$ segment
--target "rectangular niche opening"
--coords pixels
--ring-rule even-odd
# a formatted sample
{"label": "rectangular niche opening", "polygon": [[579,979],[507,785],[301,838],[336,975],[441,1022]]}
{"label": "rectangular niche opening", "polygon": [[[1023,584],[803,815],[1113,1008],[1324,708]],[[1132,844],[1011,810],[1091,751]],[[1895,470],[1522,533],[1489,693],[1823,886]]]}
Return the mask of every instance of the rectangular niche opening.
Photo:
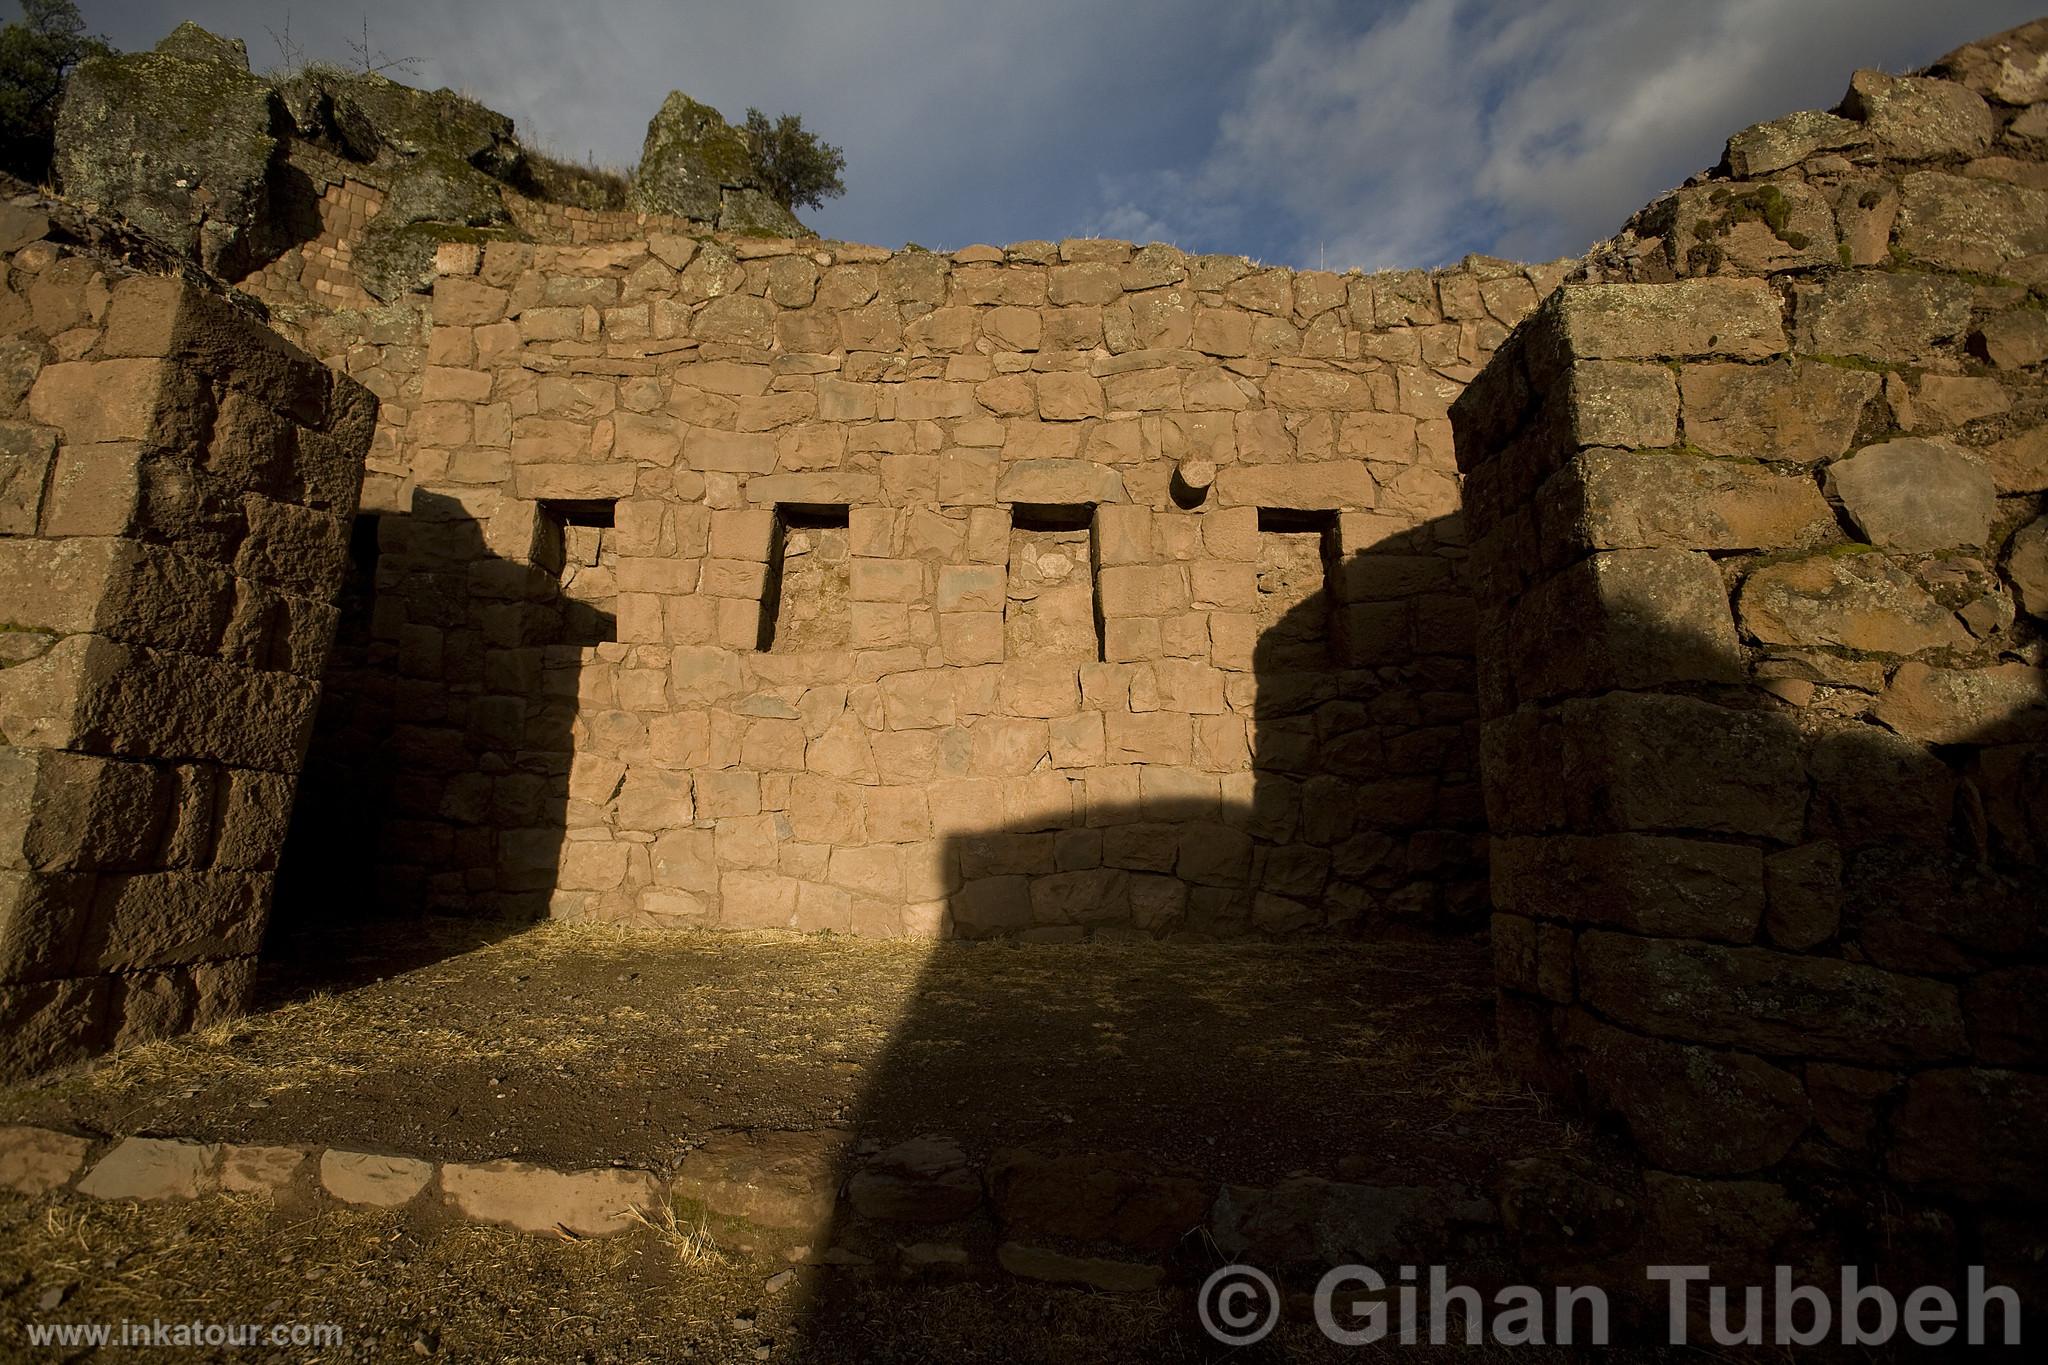
{"label": "rectangular niche opening", "polygon": [[1337,545],[1335,512],[1261,508],[1258,512],[1257,611],[1259,634],[1257,650],[1261,669],[1326,668],[1332,663],[1333,594],[1328,590]]}
{"label": "rectangular niche opening", "polygon": [[847,649],[850,644],[850,510],[846,505],[802,504],[777,506],[767,582],[763,591],[760,649],[773,652],[800,652]]}
{"label": "rectangular niche opening", "polygon": [[1007,564],[1003,622],[1005,657],[1014,660],[1054,660],[1097,661],[1103,657],[1103,628],[1097,589],[1093,505],[1018,505],[1013,507]]}
{"label": "rectangular niche opening", "polygon": [[610,500],[543,500],[535,562],[559,579],[557,603],[561,618],[557,643],[584,647],[616,641],[616,552],[611,533],[615,523],[615,503]]}

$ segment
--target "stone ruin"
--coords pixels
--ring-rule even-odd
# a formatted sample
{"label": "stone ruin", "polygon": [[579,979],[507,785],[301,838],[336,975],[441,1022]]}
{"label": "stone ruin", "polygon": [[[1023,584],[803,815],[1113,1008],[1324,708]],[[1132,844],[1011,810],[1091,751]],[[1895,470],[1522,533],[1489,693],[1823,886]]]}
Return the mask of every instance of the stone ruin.
{"label": "stone ruin", "polygon": [[[81,71],[81,89],[117,92],[149,63],[160,99],[260,109],[262,133],[167,200],[148,158],[91,169],[65,127],[142,140],[151,111],[103,93],[64,112],[58,160],[71,196],[171,240],[174,273],[70,208],[18,195],[6,218],[0,769],[11,792],[0,932],[7,1070],[21,1073],[221,1016],[242,1002],[277,878],[279,919],[430,913],[911,936],[1196,937],[1468,929],[1491,921],[1503,1052],[1524,1076],[1624,1125],[1643,1157],[1643,1217],[1705,1241],[1664,1258],[1782,1261],[1875,1246],[1943,1268],[1963,1249],[2017,1282],[2037,1273],[2048,1026],[2043,864],[2048,838],[2048,21],[1964,47],[1917,76],[1859,72],[1835,113],[1800,113],[1736,134],[1723,159],[1578,262],[1341,275],[1092,239],[902,252],[743,230],[751,201],[727,173],[642,166],[635,207],[581,207],[521,173],[509,122],[447,117],[461,145],[421,145],[418,91],[267,84],[205,34]],[[1627,1254],[1617,1172],[1550,1173],[1508,1201],[1525,1237],[1589,1272]]]}

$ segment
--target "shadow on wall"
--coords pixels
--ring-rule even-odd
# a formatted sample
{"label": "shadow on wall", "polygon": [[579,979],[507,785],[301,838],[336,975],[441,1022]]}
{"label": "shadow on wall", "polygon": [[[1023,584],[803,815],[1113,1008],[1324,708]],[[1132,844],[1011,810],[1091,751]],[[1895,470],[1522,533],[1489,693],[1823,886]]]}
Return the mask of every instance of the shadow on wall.
{"label": "shadow on wall", "polygon": [[[1485,905],[1469,616],[1447,609],[1463,602],[1458,517],[1396,533],[1340,565],[1330,519],[1276,537],[1276,562],[1257,566],[1278,609],[1254,648],[1252,676],[1198,670],[1201,695],[1180,695],[1135,667],[1114,679],[1129,691],[1076,713],[1075,673],[1067,673],[1065,711],[1094,731],[1063,763],[1087,765],[1087,815],[1064,803],[1039,822],[1002,826],[980,811],[933,812],[943,837],[932,845],[960,936],[1026,933],[1048,940],[1114,932],[1163,937],[1479,926]],[[411,517],[364,519],[274,916],[277,947],[294,935],[431,912],[517,923],[545,917],[562,862],[578,701],[593,705],[579,641],[609,638],[611,621],[563,585],[563,565],[579,562],[580,514],[605,505],[543,504],[530,564],[522,546],[490,545],[503,514],[486,523],[454,496],[419,493]],[[1179,724],[1159,745],[1173,763],[1101,768],[1103,708],[1128,708],[1141,728],[1149,711]],[[1254,685],[1249,726],[1244,696],[1226,696],[1226,676]],[[1342,579],[1342,609],[1320,584]]]}
{"label": "shadow on wall", "polygon": [[[1717,1284],[1764,1284],[1785,1264],[1802,1284],[1835,1285],[1845,1264],[1901,1295],[1933,1283],[1965,1297],[1967,1266],[1981,1264],[2039,1320],[2048,1295],[2038,1247],[2048,1207],[2037,1137],[2048,1114],[2048,988],[2048,691],[2028,672],[1964,729],[1880,703],[1840,683],[1770,691],[1747,680],[1739,641],[1672,627],[1672,600],[1651,596],[1570,632],[1520,631],[1502,649],[1533,677],[1560,659],[1537,695],[1550,736],[1487,751],[1523,779],[1493,786],[1504,1036],[1520,1066],[1597,1119],[1597,1146],[1564,1152],[1536,1115],[1467,1125],[1451,1096],[1391,1085],[1361,1107],[1341,1058],[1350,1044],[1321,1013],[1338,998],[1365,1018],[1390,999],[1415,1004],[1398,961],[1332,952],[1329,971],[1293,969],[1270,990],[1296,1003],[1253,1021],[1216,1018],[1208,961],[1253,979],[1275,965],[1251,944],[1115,968],[1110,946],[1061,962],[990,946],[946,945],[933,957],[843,1136],[833,1216],[806,1281],[799,1358],[1212,1359],[1187,1291],[1224,1260],[1250,1261],[1303,1290],[1330,1264],[1447,1264],[1455,1284],[1606,1285],[1625,1339],[1663,1340],[1664,1287],[1643,1275],[1650,1264],[1712,1264]],[[1094,830],[963,838],[963,861],[998,838],[1039,858],[1108,856],[1120,831],[1155,869],[1228,854],[1231,812],[1138,805]],[[1096,895],[1177,898],[1163,872],[1106,866],[1068,884]],[[1184,973],[1184,1004],[1133,1012],[1115,989],[1145,971]],[[1035,1279],[1107,1289],[1167,1286],[1095,1314],[1090,1296],[1048,1299]],[[1323,1342],[1281,1334],[1242,1358],[1312,1358]],[[1421,1148],[1385,1119],[1405,1106],[1431,1140]],[[1444,1030],[1459,1026],[1456,972],[1443,972]],[[1611,660],[1614,674],[1566,676],[1587,658]],[[1004,1333],[998,1346],[972,1338],[976,1323]]]}
{"label": "shadow on wall", "polygon": [[[1642,1282],[1645,1264],[1712,1264],[1715,1284],[1768,1284],[1775,1266],[1791,1266],[1798,1283],[1836,1285],[1845,1264],[1900,1294],[1931,1283],[1963,1296],[1968,1265],[2015,1289],[2033,1325],[2048,1308],[2040,1231],[2048,1210],[2038,1139],[2048,1112],[2048,689],[2033,666],[2039,626],[1983,609],[2004,592],[1986,564],[2003,563],[2032,505],[2006,507],[1983,562],[1831,546],[1749,561],[1740,579],[1687,550],[1610,551],[1604,583],[1566,584],[1571,569],[1526,595],[1482,668],[1503,1063],[1628,1138],[1643,1175],[1565,1168],[1524,1172],[1502,1188],[1504,1207],[1612,1207],[1610,1217],[1530,1219],[1519,1259],[1554,1282],[1631,1286],[1644,1315],[1663,1311]],[[1847,648],[1788,649],[1757,637],[1794,616],[1803,640],[1832,631],[1905,640],[1906,662]],[[1949,672],[1949,646],[2006,661]],[[1942,597],[1923,596],[1896,564],[1912,564]],[[1972,643],[1949,610],[1984,627]],[[1502,704],[1509,675],[1521,704]]]}
{"label": "shadow on wall", "polygon": [[[538,509],[524,557],[508,557],[486,542],[484,527],[456,498],[419,491],[410,516],[361,517],[356,523],[333,655],[280,869],[267,954],[318,968],[322,987],[358,971],[376,976],[419,963],[391,963],[374,940],[375,921],[461,907],[472,893],[489,907],[473,931],[449,936],[446,952],[460,952],[544,917],[562,855],[583,644],[612,637],[614,617],[601,601],[579,600],[564,583],[568,560],[597,560],[602,512],[572,504]],[[392,641],[377,630],[377,603],[402,595],[407,624]],[[330,934],[369,929],[367,942],[350,932],[352,958],[333,958]],[[395,575],[379,568],[387,555],[405,557],[408,571]],[[479,679],[471,689],[448,686],[450,674]],[[475,868],[488,880],[476,886],[464,870]]]}

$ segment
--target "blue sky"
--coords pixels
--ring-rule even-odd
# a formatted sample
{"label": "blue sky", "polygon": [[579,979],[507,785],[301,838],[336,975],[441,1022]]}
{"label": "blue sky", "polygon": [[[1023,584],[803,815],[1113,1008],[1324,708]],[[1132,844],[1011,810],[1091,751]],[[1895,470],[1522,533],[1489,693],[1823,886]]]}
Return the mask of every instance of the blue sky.
{"label": "blue sky", "polygon": [[829,237],[938,248],[1086,234],[1123,236],[1313,268],[1434,266],[1474,250],[1534,261],[1583,251],[1660,191],[1715,161],[1729,132],[1794,109],[1832,107],[1859,65],[1904,70],[2034,16],[2043,0],[1514,0],[1034,0],[1027,5],[968,0],[370,0],[289,7],[257,0],[79,0],[88,24],[125,49],[148,47],[185,17],[245,41],[259,70],[276,64],[283,27],[308,56],[346,61],[365,21],[373,48],[416,59],[411,83],[460,88],[513,117],[529,143],[630,168],[648,118],[674,87],[740,118],[747,106],[802,113],[807,126],[846,149],[848,194],[805,217]]}

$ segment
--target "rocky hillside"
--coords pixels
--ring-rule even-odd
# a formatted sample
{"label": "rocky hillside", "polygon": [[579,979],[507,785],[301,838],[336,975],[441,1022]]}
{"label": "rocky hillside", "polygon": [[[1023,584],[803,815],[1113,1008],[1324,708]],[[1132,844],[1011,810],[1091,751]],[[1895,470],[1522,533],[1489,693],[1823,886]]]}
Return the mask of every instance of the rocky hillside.
{"label": "rocky hillside", "polygon": [[237,281],[318,234],[322,186],[344,176],[379,191],[382,205],[350,244],[355,276],[370,295],[385,302],[426,287],[439,241],[524,237],[517,210],[523,202],[594,211],[631,209],[679,218],[713,229],[781,236],[809,235],[806,227],[765,192],[742,134],[714,110],[674,91],[650,123],[641,164],[631,179],[557,161],[522,145],[511,119],[448,89],[424,91],[378,76],[313,65],[283,79],[252,73],[245,45],[186,22],[149,52],[119,54],[83,63],[69,80],[57,121],[55,174],[67,198],[128,221],[218,277]]}

